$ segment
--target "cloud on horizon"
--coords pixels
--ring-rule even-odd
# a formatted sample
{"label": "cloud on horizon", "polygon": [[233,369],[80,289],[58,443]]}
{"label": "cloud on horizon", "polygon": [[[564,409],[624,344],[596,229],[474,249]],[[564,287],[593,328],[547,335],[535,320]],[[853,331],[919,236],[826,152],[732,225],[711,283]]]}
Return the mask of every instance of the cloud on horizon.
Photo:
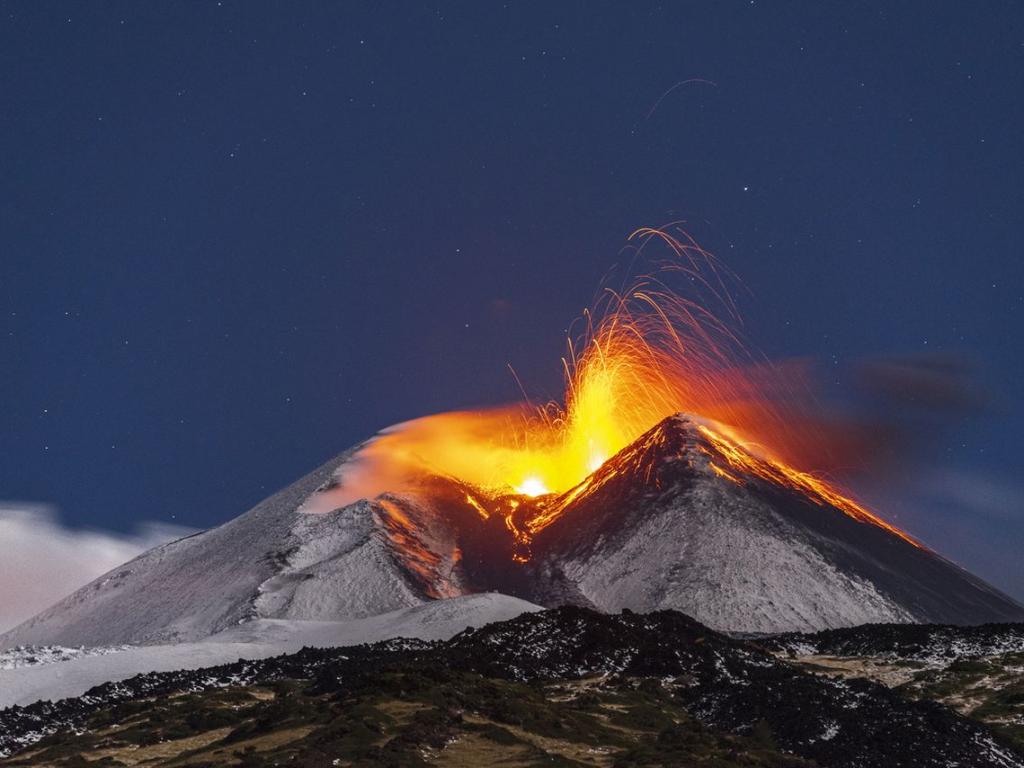
{"label": "cloud on horizon", "polygon": [[73,529],[66,526],[59,519],[54,508],[41,504],[0,502],[0,633],[10,629],[48,607],[80,587],[152,547],[192,533],[193,529],[157,523],[145,523],[133,534],[124,535],[106,531]]}

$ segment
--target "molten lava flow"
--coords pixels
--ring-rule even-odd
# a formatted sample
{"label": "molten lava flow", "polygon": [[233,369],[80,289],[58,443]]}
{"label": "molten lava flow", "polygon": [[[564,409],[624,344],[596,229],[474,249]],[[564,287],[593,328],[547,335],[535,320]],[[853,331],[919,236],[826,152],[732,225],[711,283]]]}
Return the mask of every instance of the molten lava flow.
{"label": "molten lava flow", "polygon": [[[744,473],[787,484],[818,502],[831,504],[859,521],[873,523],[911,540],[814,475],[791,468],[823,455],[804,405],[811,400],[799,369],[774,365],[749,353],[733,328],[741,323],[716,260],[687,236],[675,237],[662,230],[640,229],[630,237],[640,255],[650,244],[667,247],[669,255],[652,273],[619,290],[605,290],[594,309],[584,313],[581,338],[570,341],[563,365],[567,387],[564,406],[554,402],[538,408],[524,404],[482,411],[445,413],[420,419],[392,428],[364,446],[341,480],[348,501],[414,485],[415,476],[446,475],[477,488],[482,495],[533,497],[534,520],[525,520],[510,511],[502,513],[516,542],[528,543],[530,535],[551,522],[564,504],[543,504],[548,495],[577,494],[598,467],[667,416],[680,412],[695,414],[706,423],[725,425],[730,437],[706,427],[705,435],[723,457],[709,466],[721,477],[736,483]],[[758,445],[769,459],[757,459],[737,446]],[[470,495],[467,502],[486,519],[492,512]]]}
{"label": "molten lava flow", "polygon": [[[405,512],[391,499],[379,498],[377,503],[384,532],[393,545],[405,554],[404,564],[412,577],[418,581],[423,592],[432,598],[439,599],[457,596],[460,592],[440,573],[441,557],[420,542],[415,534],[416,527]],[[451,553],[452,560],[457,562],[461,557],[461,553],[456,546]]]}
{"label": "molten lava flow", "polygon": [[[922,546],[907,534],[883,520],[853,500],[843,495],[825,481],[806,472],[799,471],[778,460],[757,457],[751,449],[704,425],[698,425],[697,429],[708,439],[716,453],[708,455],[722,457],[737,471],[800,491],[817,502],[830,505],[842,511],[854,519],[876,525],[898,536],[916,547]],[[715,473],[737,484],[743,484],[742,480],[711,462],[710,466]]]}

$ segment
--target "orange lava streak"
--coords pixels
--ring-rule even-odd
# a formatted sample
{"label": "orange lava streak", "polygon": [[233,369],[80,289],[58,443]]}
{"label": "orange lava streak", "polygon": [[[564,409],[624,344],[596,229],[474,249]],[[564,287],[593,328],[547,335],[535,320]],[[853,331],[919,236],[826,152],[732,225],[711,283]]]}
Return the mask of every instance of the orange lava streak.
{"label": "orange lava streak", "polygon": [[[758,458],[748,449],[703,425],[698,425],[698,429],[713,445],[718,455],[724,458],[735,471],[756,476],[768,481],[798,490],[817,502],[833,506],[858,521],[876,525],[901,538],[918,548],[922,548],[921,544],[904,532],[883,520],[853,500],[843,495],[828,483],[808,473],[797,470],[780,461],[768,458]],[[718,467],[713,462],[708,465],[720,476],[741,485],[741,480]]]}
{"label": "orange lava streak", "polygon": [[714,473],[718,476],[728,480],[737,484],[743,483],[736,477],[720,467],[713,462],[709,462],[709,466]]}
{"label": "orange lava streak", "polygon": [[[377,503],[381,511],[380,518],[386,535],[392,543],[406,554],[405,564],[420,581],[425,592],[431,597],[439,599],[456,595],[455,589],[444,579],[439,577],[438,568],[441,563],[440,556],[421,544],[412,532],[416,529],[407,515],[393,501],[378,498]],[[452,557],[462,557],[456,548]]]}
{"label": "orange lava streak", "polygon": [[490,513],[470,494],[466,493],[465,498],[466,502],[475,509],[482,519],[486,520],[490,517]]}

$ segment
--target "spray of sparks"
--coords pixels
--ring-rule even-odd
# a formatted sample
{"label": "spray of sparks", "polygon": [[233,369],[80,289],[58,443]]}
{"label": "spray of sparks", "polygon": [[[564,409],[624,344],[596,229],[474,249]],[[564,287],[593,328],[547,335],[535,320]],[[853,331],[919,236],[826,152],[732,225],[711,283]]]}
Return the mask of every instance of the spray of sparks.
{"label": "spray of sparks", "polygon": [[[483,496],[506,499],[506,526],[522,542],[557,518],[558,511],[586,485],[589,477],[605,462],[667,416],[682,412],[700,417],[700,430],[713,454],[708,465],[723,480],[741,485],[753,477],[792,488],[818,503],[833,506],[858,521],[877,525],[918,546],[909,536],[879,518],[822,477],[795,468],[816,447],[808,444],[809,426],[788,403],[810,399],[810,394],[786,367],[775,366],[749,352],[736,329],[743,326],[727,286],[735,280],[715,259],[684,232],[644,227],[629,238],[639,258],[651,245],[667,250],[668,258],[653,263],[654,269],[620,289],[605,289],[592,309],[584,313],[579,337],[570,338],[563,364],[566,384],[565,403],[525,404],[482,411],[444,413],[403,424],[379,436],[362,450],[355,470],[344,479],[350,491],[360,497],[402,487],[409,478],[423,473],[453,477],[478,489]],[[552,500],[546,504],[531,504],[540,511],[524,524],[513,521],[518,497]],[[466,501],[487,518],[493,509],[469,494]]]}

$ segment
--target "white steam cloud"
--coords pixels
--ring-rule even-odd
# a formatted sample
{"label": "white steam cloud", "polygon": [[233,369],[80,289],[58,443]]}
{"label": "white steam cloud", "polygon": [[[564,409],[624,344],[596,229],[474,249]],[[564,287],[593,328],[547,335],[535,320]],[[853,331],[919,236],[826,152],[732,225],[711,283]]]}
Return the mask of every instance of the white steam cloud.
{"label": "white steam cloud", "polygon": [[133,536],[93,530],[73,530],[59,521],[53,509],[44,505],[0,503],[0,632],[6,631],[51,605],[90,581],[154,546],[192,533],[192,529],[153,523],[144,524]]}

